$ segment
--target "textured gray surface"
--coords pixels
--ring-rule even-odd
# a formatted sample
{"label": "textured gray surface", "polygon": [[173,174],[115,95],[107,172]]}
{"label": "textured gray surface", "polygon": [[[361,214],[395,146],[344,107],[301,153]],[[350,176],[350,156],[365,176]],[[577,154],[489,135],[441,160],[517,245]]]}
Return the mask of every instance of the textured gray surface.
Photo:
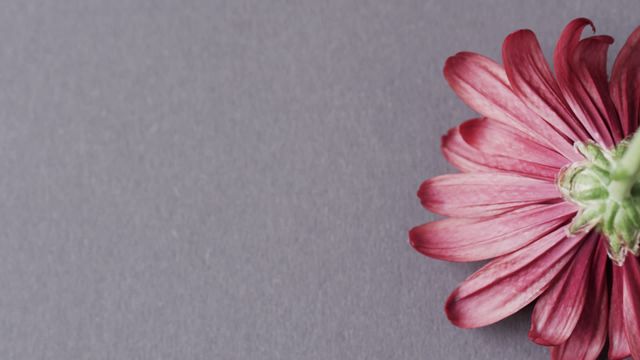
{"label": "textured gray surface", "polygon": [[1,359],[546,359],[546,350],[527,341],[528,315],[525,311],[495,326],[469,332],[452,327],[443,316],[442,304],[448,293],[478,265],[450,264],[421,257],[407,245],[406,230],[433,217],[422,210],[414,194],[421,180],[450,170],[439,154],[439,138],[448,128],[473,115],[447,87],[440,73],[445,57],[460,50],[474,50],[498,58],[503,37],[519,27],[535,28],[548,55],[564,23],[576,16],[592,16],[599,30],[617,37],[616,50],[638,21],[638,1],[582,1],[559,4],[555,1],[342,1],[148,1],[110,0],[20,1],[1,1],[0,24],[0,268],[0,355]]}

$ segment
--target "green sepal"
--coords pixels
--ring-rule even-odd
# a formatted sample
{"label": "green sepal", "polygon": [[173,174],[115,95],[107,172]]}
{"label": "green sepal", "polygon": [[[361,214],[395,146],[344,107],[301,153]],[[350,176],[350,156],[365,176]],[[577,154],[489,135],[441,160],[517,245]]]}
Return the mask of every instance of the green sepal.
{"label": "green sepal", "polygon": [[588,142],[577,145],[577,147],[580,153],[582,153],[588,161],[592,164],[601,168],[606,169],[610,168],[610,163],[604,153],[603,149],[598,145],[592,142]]}
{"label": "green sepal", "polygon": [[604,210],[604,206],[598,205],[599,206],[588,207],[580,210],[573,220],[569,228],[569,232],[572,234],[576,234],[584,231],[588,231],[594,226],[599,223],[602,217]]}
{"label": "green sepal", "polygon": [[[566,199],[578,205],[579,210],[568,228],[569,233],[574,234],[595,228],[607,238],[609,256],[617,264],[621,264],[628,253],[638,254],[640,246],[640,182],[634,179],[635,174],[630,174],[620,162],[626,152],[628,143],[623,142],[613,149],[605,149],[592,142],[575,145],[579,152],[584,155],[585,161],[574,163],[562,170],[557,181],[558,186]],[[629,181],[629,190],[621,193],[619,185]]]}

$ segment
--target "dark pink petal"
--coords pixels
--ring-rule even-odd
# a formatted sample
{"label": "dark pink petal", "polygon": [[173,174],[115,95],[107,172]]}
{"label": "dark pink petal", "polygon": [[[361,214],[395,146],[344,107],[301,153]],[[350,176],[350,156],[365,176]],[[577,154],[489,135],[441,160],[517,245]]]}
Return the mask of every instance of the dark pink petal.
{"label": "dark pink petal", "polygon": [[589,137],[573,114],[564,100],[563,96],[550,70],[534,34],[529,30],[520,30],[509,35],[505,40],[503,46],[503,62],[510,83],[514,91],[527,105],[531,109],[574,142],[587,140]]}
{"label": "dark pink petal", "polygon": [[616,106],[625,136],[632,134],[638,126],[640,103],[640,27],[637,27],[629,37],[619,53],[613,66],[610,83],[610,88],[612,99]]}
{"label": "dark pink petal", "polygon": [[458,127],[450,130],[447,135],[443,137],[442,149],[445,156],[452,164],[463,171],[470,172],[506,172],[553,181],[557,176],[561,168],[567,164],[568,160],[558,153],[539,144],[521,132],[495,120],[485,118],[469,120]]}
{"label": "dark pink petal", "polygon": [[640,359],[640,264],[635,256],[628,255],[623,266],[623,309],[624,313],[625,333],[633,359]]}
{"label": "dark pink petal", "polygon": [[535,299],[547,289],[553,280],[565,267],[568,262],[572,260],[577,246],[585,234],[567,237],[565,228],[561,227],[548,235],[517,251],[494,260],[483,267],[467,279],[451,294],[446,303],[445,310],[449,319],[454,325],[465,328],[472,328],[484,326],[494,323],[518,311]]}
{"label": "dark pink petal", "polygon": [[580,41],[581,34],[585,26],[589,25],[593,28],[591,21],[583,18],[573,21],[565,28],[557,44],[554,54],[554,63],[559,85],[565,98],[578,119],[594,140],[608,147],[612,146],[622,139],[622,133],[616,111],[609,93],[608,79],[606,67],[608,46],[614,41],[610,36],[594,36]]}
{"label": "dark pink petal", "polygon": [[581,40],[576,49],[573,62],[578,63],[583,66],[574,65],[582,86],[581,88],[576,83],[574,89],[578,89],[582,92],[581,97],[583,111],[592,119],[601,133],[601,136],[605,137],[605,130],[609,131],[613,139],[612,146],[620,141],[624,138],[620,121],[614,104],[610,94],[608,81],[607,68],[607,55],[609,46],[614,42],[613,38],[609,36],[595,36]]}
{"label": "dark pink petal", "polygon": [[576,207],[568,202],[562,202],[554,205],[532,205],[495,217],[486,219],[482,218],[465,219],[457,218],[451,218],[429,223],[416,227],[410,231],[410,242],[415,249],[427,256],[450,261],[460,261],[465,262],[483,260],[503,255],[519,249],[544,236],[567,222],[576,213]]}
{"label": "dark pink petal", "polygon": [[606,271],[608,259],[605,246],[606,239],[600,238],[596,247],[590,271],[590,282],[587,291],[586,302],[579,321],[571,335],[567,341],[561,345],[551,349],[551,356],[552,360],[572,360],[576,359],[589,360],[593,360],[597,359],[601,352],[605,342],[607,334],[608,302],[608,293]]}
{"label": "dark pink petal", "polygon": [[623,309],[623,271],[622,267],[616,266],[612,266],[612,278],[611,299],[609,315],[609,350],[608,355],[611,360],[619,360],[627,358],[631,353],[625,332],[625,324],[624,320],[625,316]]}
{"label": "dark pink petal", "polygon": [[562,344],[569,338],[579,320],[582,313],[585,301],[586,291],[589,286],[589,270],[595,246],[600,236],[595,232],[587,236],[580,246],[573,261],[546,292],[538,300],[532,314],[531,328],[529,332],[529,338],[538,344],[548,346]]}
{"label": "dark pink petal", "polygon": [[516,175],[500,173],[464,173],[460,174],[450,174],[438,176],[425,181],[420,187],[418,194],[422,204],[427,209],[438,214],[457,217],[467,217],[488,216],[497,214],[520,207],[524,205],[558,200],[561,196],[556,185],[552,182],[529,178]]}
{"label": "dark pink petal", "polygon": [[560,36],[553,54],[554,65],[556,74],[562,73],[564,78],[570,71],[570,66],[569,62],[571,52],[574,50],[581,38],[581,34],[586,26],[590,26],[595,33],[595,28],[593,24],[589,19],[583,18],[578,18],[567,24]]}
{"label": "dark pink petal", "polygon": [[448,59],[445,65],[444,74],[451,87],[462,100],[473,109],[484,116],[491,118],[530,134],[540,142],[556,150],[568,159],[576,161],[581,158],[572,147],[573,143],[562,136],[556,130],[528,108],[513,92],[510,86],[504,69],[498,64],[482,55],[466,52],[462,52]]}

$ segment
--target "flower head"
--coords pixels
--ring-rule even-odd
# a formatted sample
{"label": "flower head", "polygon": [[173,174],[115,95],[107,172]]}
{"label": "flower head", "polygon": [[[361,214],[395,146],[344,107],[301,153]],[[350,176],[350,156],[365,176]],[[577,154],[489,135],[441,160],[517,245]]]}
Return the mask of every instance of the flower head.
{"label": "flower head", "polygon": [[442,149],[446,159],[463,173],[435,177],[424,182],[417,193],[424,207],[448,218],[420,225],[409,231],[410,242],[416,250],[430,257],[451,261],[492,260],[458,286],[446,301],[445,310],[450,321],[457,326],[471,328],[492,324],[516,312],[535,300],[529,336],[536,343],[551,347],[552,359],[596,359],[608,338],[610,359],[621,359],[630,355],[640,360],[640,263],[638,259],[640,232],[640,134],[636,134],[640,120],[640,27],[633,32],[617,56],[610,77],[607,73],[607,49],[614,39],[600,35],[582,38],[583,29],[589,26],[595,31],[591,20],[580,18],[569,23],[560,36],[553,55],[554,74],[545,60],[535,35],[530,30],[521,30],[508,35],[503,44],[503,66],[481,55],[467,52],[458,53],[447,60],[443,73],[451,86],[465,103],[482,115],[450,130],[443,138]]}

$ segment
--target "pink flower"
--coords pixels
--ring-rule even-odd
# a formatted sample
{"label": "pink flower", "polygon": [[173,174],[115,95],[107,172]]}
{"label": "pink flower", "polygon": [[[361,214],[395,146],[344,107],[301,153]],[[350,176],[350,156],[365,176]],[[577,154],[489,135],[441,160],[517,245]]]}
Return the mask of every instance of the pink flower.
{"label": "pink flower", "polygon": [[444,73],[451,87],[466,104],[482,115],[450,130],[443,138],[442,150],[447,160],[463,172],[435,177],[424,182],[417,193],[425,209],[449,218],[416,226],[409,234],[411,245],[424,255],[449,261],[464,262],[493,259],[456,288],[446,302],[445,312],[453,324],[467,329],[492,324],[516,312],[537,299],[532,316],[529,337],[533,342],[551,347],[551,359],[597,359],[608,337],[610,359],[622,359],[630,355],[640,360],[640,263],[637,256],[640,231],[640,135],[634,136],[640,120],[640,27],[633,32],[616,58],[611,75],[607,76],[607,50],[613,39],[608,36],[593,36],[581,39],[582,30],[592,22],[582,17],[569,23],[560,36],[553,57],[555,77],[546,61],[534,33],[528,30],[515,31],[503,43],[503,66],[481,55],[467,52],[458,53],[447,60]]}

